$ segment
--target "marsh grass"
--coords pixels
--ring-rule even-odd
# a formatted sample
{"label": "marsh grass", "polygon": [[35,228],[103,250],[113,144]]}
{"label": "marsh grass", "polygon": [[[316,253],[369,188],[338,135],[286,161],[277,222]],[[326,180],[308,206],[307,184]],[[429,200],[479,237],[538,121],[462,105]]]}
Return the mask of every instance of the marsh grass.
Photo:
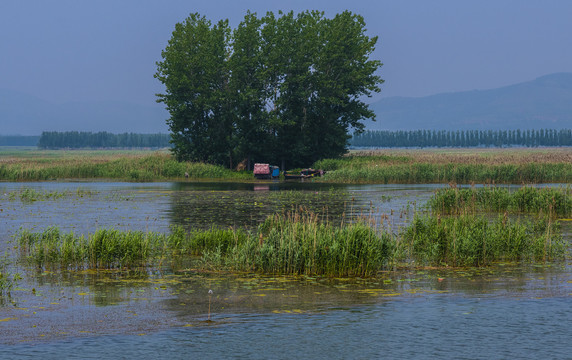
{"label": "marsh grass", "polygon": [[371,276],[391,263],[395,241],[391,233],[380,233],[370,224],[364,221],[338,226],[321,222],[318,215],[310,213],[290,212],[269,217],[254,233],[238,229],[214,229],[188,232],[181,227],[174,227],[168,235],[130,231],[124,232],[112,229],[101,229],[87,236],[77,236],[72,233],[62,233],[58,228],[52,227],[40,232],[21,231],[18,237],[21,258],[39,267],[85,268],[115,268],[145,266],[159,263],[165,260],[176,261],[188,256],[201,256],[203,265],[210,268],[280,274],[315,274],[333,276]]}
{"label": "marsh grass", "polygon": [[381,233],[364,221],[337,226],[319,221],[320,216],[314,213],[288,212],[271,216],[259,227],[258,233],[247,237],[245,242],[240,246],[233,247],[226,257],[217,252],[207,252],[204,261],[214,267],[222,267],[240,271],[251,271],[264,273],[294,275],[359,276],[371,276],[392,264],[395,239],[391,233]]}
{"label": "marsh grass", "polygon": [[416,217],[410,226],[403,230],[400,245],[400,256],[413,260],[418,264],[445,266],[484,266],[494,261],[512,260],[544,261],[564,256],[566,250],[566,246],[558,229],[558,223],[545,218],[532,221],[514,221],[502,215],[492,222],[483,216],[467,215],[461,215],[456,217],[424,216]]}
{"label": "marsh grass", "polygon": [[241,246],[246,242],[249,234],[242,229],[227,229],[213,228],[205,230],[193,230],[188,232],[179,226],[171,228],[171,233],[167,240],[166,246],[174,257],[191,255],[196,256],[201,256],[209,252],[216,252],[222,255],[227,255],[233,248]]}
{"label": "marsh grass", "polygon": [[181,226],[172,227],[169,234],[137,231],[122,231],[114,229],[99,229],[86,236],[72,233],[62,233],[58,227],[49,227],[41,232],[34,232],[24,229],[17,236],[21,259],[40,267],[85,268],[97,269],[102,268],[129,268],[152,265],[184,256],[201,255],[206,251],[219,251],[225,254],[230,247],[239,245],[243,242],[246,235],[242,230],[220,229],[213,228],[209,230],[186,232]]}
{"label": "marsh grass", "polygon": [[403,264],[450,266],[485,266],[495,261],[505,260],[524,261],[546,261],[558,258],[565,254],[566,248],[556,221],[549,217],[528,221],[510,220],[506,213],[493,221],[483,216],[468,214],[453,217],[429,216],[415,217],[413,221],[396,233],[380,224],[372,217],[361,217],[351,222],[331,223],[325,216],[308,211],[296,210],[270,216],[256,230],[230,229],[187,230],[181,227],[173,227],[168,234],[102,229],[86,236],[60,232],[59,228],[48,228],[41,232],[23,231],[17,236],[21,259],[40,267],[83,268],[127,268],[187,263],[190,259],[197,266],[208,269],[290,275],[353,276],[366,277]]}
{"label": "marsh grass", "polygon": [[70,179],[89,179],[93,178],[118,179],[133,181],[147,181],[184,178],[185,173],[189,174],[189,178],[196,179],[210,178],[223,179],[251,179],[251,174],[228,170],[221,166],[200,163],[178,162],[169,154],[164,152],[124,151],[90,151],[47,151],[43,152],[26,153],[21,156],[0,156],[0,180],[17,181],[28,181]]}
{"label": "marsh grass", "polygon": [[471,182],[484,183],[553,183],[560,182],[567,183],[572,181],[572,149],[518,149],[506,150],[476,149],[465,151],[457,149],[449,150],[385,151],[371,151],[353,152],[348,156],[341,159],[327,159],[316,162],[312,167],[326,170],[326,174],[320,181],[367,183],[444,183],[453,182],[466,185]]}
{"label": "marsh grass", "polygon": [[454,164],[412,163],[408,164],[377,164],[361,167],[341,167],[334,171],[327,172],[324,178],[325,181],[359,183],[446,183],[451,182],[466,184],[471,182],[488,183],[546,183],[569,182],[572,178],[572,164],[510,164],[498,165],[476,164]]}
{"label": "marsh grass", "polygon": [[[326,176],[312,180],[351,183],[441,183],[454,182],[462,184],[471,182],[486,183],[567,183],[572,181],[572,149],[547,148],[543,149],[473,149],[469,150],[457,149],[389,151],[352,152],[342,159],[326,159],[316,162],[312,167],[327,170]],[[21,151],[0,152],[0,180],[11,181],[30,181],[68,179],[91,179],[96,178],[147,181],[184,178],[186,172],[191,179],[221,179],[252,180],[252,173],[233,171],[220,166],[200,163],[178,162],[166,151],[145,151],[61,150]]]}
{"label": "marsh grass", "polygon": [[515,213],[545,214],[550,216],[567,217],[572,216],[572,190],[570,186],[557,188],[551,187],[541,187],[523,186],[515,191],[505,187],[487,186],[479,188],[459,188],[455,186],[449,188],[437,190],[434,196],[429,200],[428,205],[432,211],[447,214],[460,214],[473,213],[477,211],[496,212],[509,211]]}
{"label": "marsh grass", "polygon": [[57,227],[50,227],[39,233],[34,233],[24,230],[19,234],[18,239],[21,255],[39,267],[57,265],[64,267],[110,268],[123,267],[133,267],[145,265],[148,259],[157,253],[160,248],[158,245],[164,241],[165,235],[153,233],[133,232],[124,232],[112,229],[99,229],[94,233],[87,236],[77,236],[72,232],[63,234]]}

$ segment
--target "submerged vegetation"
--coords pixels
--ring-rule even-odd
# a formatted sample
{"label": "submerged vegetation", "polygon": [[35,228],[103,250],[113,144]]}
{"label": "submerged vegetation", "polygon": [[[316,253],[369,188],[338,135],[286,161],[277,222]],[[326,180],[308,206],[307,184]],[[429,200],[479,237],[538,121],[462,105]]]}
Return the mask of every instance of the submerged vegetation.
{"label": "submerged vegetation", "polygon": [[74,191],[69,190],[57,191],[38,190],[31,188],[26,187],[18,191],[13,191],[3,194],[10,201],[19,200],[24,203],[29,203],[37,201],[54,200],[71,197],[80,198],[87,197],[95,195],[94,191],[81,189],[79,188]]}
{"label": "submerged vegetation", "polygon": [[2,303],[1,298],[4,296],[9,295],[11,291],[20,279],[20,274],[16,273],[12,273],[9,269],[10,261],[6,254],[0,258],[0,304]]}

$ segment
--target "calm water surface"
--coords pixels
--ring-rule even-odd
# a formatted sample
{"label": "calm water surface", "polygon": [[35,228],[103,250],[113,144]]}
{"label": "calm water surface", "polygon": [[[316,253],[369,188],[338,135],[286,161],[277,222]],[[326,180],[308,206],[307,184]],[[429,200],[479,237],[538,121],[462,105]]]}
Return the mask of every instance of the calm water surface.
{"label": "calm water surface", "polygon": [[[387,272],[375,279],[340,279],[269,277],[201,273],[186,269],[141,269],[137,271],[50,271],[18,267],[24,278],[8,298],[0,298],[0,358],[211,358],[525,358],[572,358],[572,266],[569,260],[558,264],[526,265],[502,264],[488,269],[440,270]],[[407,221],[415,209],[420,209],[438,185],[372,185],[354,186],[306,183],[190,183],[0,183],[0,251],[11,251],[10,239],[21,227],[40,231],[53,224],[65,231],[87,233],[101,227],[165,232],[174,224],[192,228],[256,226],[269,214],[302,206],[321,213],[332,221],[349,221],[359,215],[374,216],[396,230]],[[27,187],[39,192],[66,193],[57,199],[23,202],[19,196]],[[565,233],[570,233],[570,222],[563,222]]]}

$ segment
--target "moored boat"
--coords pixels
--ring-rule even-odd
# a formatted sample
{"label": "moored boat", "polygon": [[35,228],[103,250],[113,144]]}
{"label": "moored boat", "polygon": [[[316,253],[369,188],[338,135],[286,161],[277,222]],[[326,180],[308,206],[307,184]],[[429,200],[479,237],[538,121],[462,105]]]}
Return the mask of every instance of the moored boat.
{"label": "moored boat", "polygon": [[280,170],[278,166],[268,165],[270,164],[259,163],[254,164],[254,169],[253,173],[255,178],[260,179],[275,179],[279,178],[280,172]]}

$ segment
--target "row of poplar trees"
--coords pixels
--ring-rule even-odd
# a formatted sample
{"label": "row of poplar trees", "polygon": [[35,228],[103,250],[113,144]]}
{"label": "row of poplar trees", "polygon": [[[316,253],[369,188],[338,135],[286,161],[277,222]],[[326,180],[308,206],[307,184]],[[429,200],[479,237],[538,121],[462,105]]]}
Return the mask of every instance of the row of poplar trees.
{"label": "row of poplar trees", "polygon": [[72,149],[87,148],[160,148],[169,146],[169,135],[160,133],[154,134],[145,134],[129,133],[115,134],[107,132],[88,132],[68,131],[64,132],[50,131],[44,131],[37,142],[37,146],[42,149],[59,149],[68,148]]}
{"label": "row of poplar trees", "polygon": [[277,16],[270,12],[261,17],[249,12],[235,29],[230,29],[228,20],[222,20],[215,24],[197,13],[191,15],[183,22],[177,24],[157,66],[156,78],[164,84],[166,92],[157,95],[171,115],[167,122],[171,132],[174,153],[178,160],[198,161],[224,165],[232,168],[245,159],[250,164],[256,162],[267,162],[282,166],[297,167],[306,166],[319,159],[340,156],[347,151],[350,132],[363,131],[363,119],[374,119],[375,115],[362,100],[378,91],[383,80],[376,74],[382,62],[370,59],[378,37],[367,37],[363,17],[347,11],[327,19],[323,12],[309,11],[298,14],[279,12]]}
{"label": "row of poplar trees", "polygon": [[572,146],[572,129],[529,129],[523,130],[517,129],[515,130],[428,130],[396,131],[373,130],[354,135],[350,142],[353,147],[482,147],[522,146],[526,147],[547,146]]}

